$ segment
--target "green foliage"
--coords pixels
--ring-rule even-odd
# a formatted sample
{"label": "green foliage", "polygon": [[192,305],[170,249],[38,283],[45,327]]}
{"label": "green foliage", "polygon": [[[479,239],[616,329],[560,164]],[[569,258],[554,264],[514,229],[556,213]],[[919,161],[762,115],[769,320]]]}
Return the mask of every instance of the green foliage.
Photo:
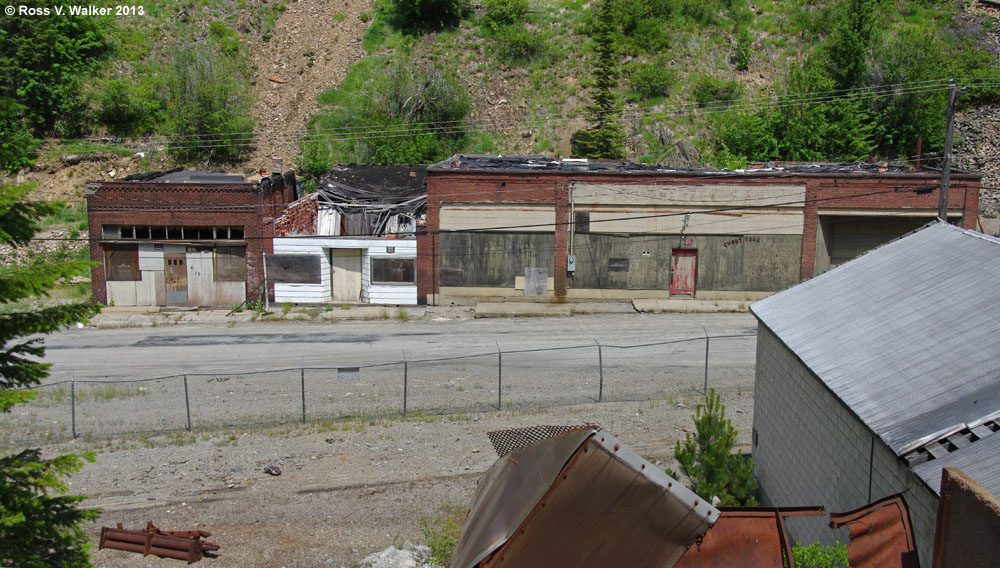
{"label": "green foliage", "polygon": [[[0,14],[0,91],[0,98],[11,99],[21,106],[26,127],[37,136],[50,135],[76,135],[84,123],[86,102],[79,95],[83,79],[103,64],[112,51],[109,36],[114,27],[114,18],[99,16],[28,16]],[[64,5],[54,0],[20,0],[17,5],[31,8],[53,10]]]}
{"label": "green foliage", "polygon": [[[713,388],[706,394],[704,404],[697,405],[694,419],[696,432],[695,437],[688,433],[683,444],[678,440],[675,445],[675,457],[679,463],[681,470],[690,482],[689,488],[703,498],[719,497],[721,506],[756,506],[758,501],[752,496],[758,485],[753,475],[753,461],[732,453],[736,443],[737,431],[725,414],[725,407]],[[668,470],[668,474],[677,477],[676,473]]]}
{"label": "green foliage", "polygon": [[529,5],[527,0],[483,0],[482,5],[484,10],[484,14],[482,18],[482,23],[487,29],[496,31],[503,27],[521,23],[528,12]]}
{"label": "green foliage", "polygon": [[167,94],[166,111],[168,128],[174,137],[168,149],[180,162],[222,163],[237,160],[248,150],[247,143],[252,140],[253,121],[250,117],[250,93],[240,60],[217,51],[203,44],[194,44],[178,49],[169,74],[165,77]]}
{"label": "green foliage", "polygon": [[742,96],[743,92],[742,88],[738,82],[719,79],[707,75],[703,75],[696,78],[693,87],[693,96],[699,107],[711,106],[728,105],[736,101]]}
{"label": "green foliage", "polygon": [[[77,510],[74,506],[85,498],[64,496],[68,488],[62,478],[82,467],[84,460],[93,461],[93,454],[61,456],[44,460],[38,450],[28,449],[0,458],[0,539],[4,544],[0,549],[0,566],[36,567],[63,566],[90,566],[86,538],[80,525],[97,517],[97,512]],[[48,365],[38,361],[45,355],[41,340],[32,335],[49,333],[96,313],[95,305],[67,304],[30,311],[3,311],[0,318],[0,412],[9,412],[12,405],[29,400],[34,393],[20,389],[38,384],[48,373]],[[0,271],[0,305],[8,305],[46,292],[57,279],[74,272],[87,262],[46,258]],[[28,202],[23,199],[30,186],[0,185],[0,244],[14,247],[26,245],[36,232],[41,216],[56,214],[61,207],[51,203]]]}
{"label": "green foliage", "polygon": [[80,524],[98,518],[98,510],[78,510],[75,505],[84,500],[84,496],[65,496],[68,488],[62,478],[80,469],[85,461],[94,462],[94,455],[91,451],[81,456],[70,454],[44,460],[38,449],[28,449],[16,454],[0,458],[0,539],[5,544],[0,549],[0,566],[35,567],[90,567],[88,540]]}
{"label": "green foliage", "polygon": [[614,22],[613,14],[614,6],[612,0],[601,0],[597,7],[592,34],[596,59],[593,66],[594,83],[592,89],[592,99],[585,109],[589,125],[586,131],[574,134],[571,141],[574,156],[586,158],[607,159],[620,159],[625,157],[624,142],[625,138],[620,119],[620,110],[617,95],[619,73],[618,66],[620,55],[615,39],[620,30]]}
{"label": "green foliage", "polygon": [[38,142],[34,139],[23,118],[24,106],[19,104],[10,98],[0,96],[0,169],[12,173],[31,164],[34,159]]}
{"label": "green foliage", "polygon": [[387,15],[388,22],[396,29],[410,33],[420,33],[428,31],[443,29],[455,26],[469,9],[462,0],[388,0]]}
{"label": "green foliage", "polygon": [[654,98],[668,96],[677,79],[674,71],[669,68],[666,56],[660,56],[648,62],[630,64],[627,69],[630,90],[637,96],[630,97],[630,99],[639,101]]}
{"label": "green foliage", "polygon": [[835,81],[837,88],[844,89],[860,85],[866,74],[868,57],[875,40],[879,15],[879,0],[843,0],[840,6],[837,23],[824,50],[829,59],[829,74]]}
{"label": "green foliage", "polygon": [[753,40],[749,31],[748,27],[744,26],[739,28],[737,35],[737,42],[733,58],[733,62],[738,71],[748,71],[752,56],[752,48]]}
{"label": "green foliage", "polygon": [[227,27],[219,22],[211,22],[209,25],[209,36],[212,42],[218,49],[222,53],[230,57],[234,57],[240,52],[240,46],[239,37],[236,31]]}
{"label": "green foliage", "polygon": [[538,59],[544,52],[544,40],[538,33],[528,30],[522,25],[510,25],[499,28],[491,34],[497,44],[497,54],[501,60],[514,64],[525,63]]}
{"label": "green foliage", "polygon": [[163,119],[162,112],[162,101],[146,82],[136,81],[134,77],[130,80],[120,79],[110,79],[104,82],[101,90],[96,96],[97,109],[94,117],[114,135],[121,137],[134,137],[151,133]]}
{"label": "green foliage", "polygon": [[849,559],[846,546],[838,543],[832,546],[825,546],[817,542],[806,546],[797,543],[792,550],[795,567],[802,568],[849,568]]}
{"label": "green foliage", "polygon": [[452,556],[460,539],[463,520],[467,511],[463,508],[452,506],[441,506],[442,516],[431,519],[424,517],[420,518],[420,525],[425,539],[425,543],[431,550],[430,559],[443,567],[450,565]]}
{"label": "green foliage", "polygon": [[405,57],[398,57],[386,66],[373,58],[355,67],[339,88],[321,94],[320,101],[328,106],[327,111],[315,116],[310,125],[310,133],[303,142],[300,166],[304,173],[316,176],[326,172],[335,162],[384,163],[429,163],[438,161],[460,150],[467,140],[464,120],[470,109],[469,97],[453,68],[447,68]]}

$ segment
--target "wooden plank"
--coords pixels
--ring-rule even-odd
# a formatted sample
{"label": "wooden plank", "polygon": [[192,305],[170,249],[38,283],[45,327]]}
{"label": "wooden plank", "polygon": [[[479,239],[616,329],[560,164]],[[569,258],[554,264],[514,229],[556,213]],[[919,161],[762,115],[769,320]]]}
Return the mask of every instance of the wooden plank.
{"label": "wooden plank", "polygon": [[946,439],[959,449],[967,447],[973,443],[967,438],[967,434],[955,433],[950,436]]}
{"label": "wooden plank", "polygon": [[273,283],[300,283],[317,284],[322,283],[321,256],[308,254],[300,255],[273,254],[265,256],[265,261],[267,280]]}

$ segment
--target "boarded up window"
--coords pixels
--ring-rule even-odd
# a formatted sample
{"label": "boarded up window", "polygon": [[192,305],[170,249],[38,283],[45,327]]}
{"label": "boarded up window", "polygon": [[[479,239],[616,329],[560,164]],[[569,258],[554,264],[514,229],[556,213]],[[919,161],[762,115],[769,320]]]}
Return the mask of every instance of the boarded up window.
{"label": "boarded up window", "polygon": [[105,255],[106,277],[107,281],[137,281],[141,279],[138,260],[138,247],[135,245],[105,245]]}
{"label": "boarded up window", "polygon": [[321,256],[312,254],[289,255],[285,254],[265,255],[266,276],[269,282],[278,283],[318,284],[322,282],[322,275]]}
{"label": "boarded up window", "polygon": [[218,282],[244,282],[246,278],[245,247],[216,247],[214,250],[214,280]]}
{"label": "boarded up window", "polygon": [[590,212],[575,212],[575,233],[590,233]]}
{"label": "boarded up window", "polygon": [[386,283],[407,283],[411,284],[415,282],[415,259],[393,259],[373,258],[371,264],[372,270],[372,274],[371,278],[373,282]]}

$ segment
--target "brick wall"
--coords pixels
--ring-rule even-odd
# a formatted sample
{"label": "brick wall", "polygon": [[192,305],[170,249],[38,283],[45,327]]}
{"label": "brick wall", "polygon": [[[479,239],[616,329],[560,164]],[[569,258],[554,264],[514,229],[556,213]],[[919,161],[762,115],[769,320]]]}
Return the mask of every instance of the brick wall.
{"label": "brick wall", "polygon": [[[851,510],[883,497],[905,490],[922,567],[930,567],[938,498],[933,491],[847,408],[765,325],[759,323],[755,388],[753,456],[764,505],[775,506],[823,505],[830,511],[839,512]],[[817,541],[830,545],[836,540],[847,543],[847,529],[831,530],[825,518],[788,519],[789,532],[795,540],[808,544]]]}
{"label": "brick wall", "polygon": [[[557,298],[566,294],[566,264],[569,212],[569,187],[576,181],[592,184],[655,184],[663,186],[678,185],[732,183],[752,186],[773,184],[777,178],[783,183],[807,185],[799,274],[801,279],[811,277],[815,266],[816,238],[820,212],[829,208],[869,209],[874,216],[885,210],[901,211],[908,209],[937,212],[938,191],[920,196],[908,190],[918,187],[937,186],[940,177],[932,173],[885,173],[863,172],[806,174],[765,172],[720,176],[683,172],[583,172],[552,170],[455,170],[431,168],[427,173],[428,200],[425,233],[418,235],[418,301],[424,303],[438,293],[437,272],[439,268],[436,232],[449,227],[439,227],[440,206],[446,204],[548,204],[556,207],[555,291]],[[950,208],[962,211],[964,228],[976,228],[980,177],[961,174],[953,176],[949,201]]]}
{"label": "brick wall", "polygon": [[263,254],[270,245],[273,227],[265,234],[262,219],[265,213],[280,212],[285,206],[284,198],[294,194],[294,174],[291,175],[291,189],[286,182],[288,174],[273,176],[268,183],[207,184],[147,182],[103,182],[90,186],[87,197],[91,260],[97,264],[92,270],[92,285],[94,302],[106,303],[106,279],[104,270],[103,225],[134,225],[203,227],[234,226],[243,228],[246,247],[247,296],[254,299],[264,278]]}
{"label": "brick wall", "polygon": [[315,235],[319,208],[316,200],[305,197],[287,205],[282,215],[275,220],[275,233],[278,237],[301,235]]}

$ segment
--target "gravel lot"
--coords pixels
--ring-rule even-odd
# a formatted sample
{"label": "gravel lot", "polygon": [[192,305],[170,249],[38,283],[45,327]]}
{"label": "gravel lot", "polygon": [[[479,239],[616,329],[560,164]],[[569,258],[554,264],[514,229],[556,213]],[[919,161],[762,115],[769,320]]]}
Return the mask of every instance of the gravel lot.
{"label": "gravel lot", "polygon": [[[219,556],[202,560],[204,567],[353,566],[368,554],[405,541],[423,542],[419,518],[436,516],[442,505],[468,505],[479,477],[497,459],[486,435],[488,431],[542,424],[599,424],[660,467],[671,466],[672,446],[692,426],[691,415],[700,395],[690,392],[655,401],[595,403],[519,412],[494,412],[425,417],[335,420],[303,426],[287,425],[269,429],[182,433],[153,437],[133,437],[110,441],[74,441],[46,447],[53,453],[97,449],[98,459],[71,478],[72,493],[88,496],[85,506],[102,508],[101,519],[87,529],[96,544],[99,526],[122,523],[129,528],[140,528],[149,520],[166,530],[204,529],[214,533],[210,540],[221,546]],[[739,431],[741,448],[748,450],[753,401],[750,388],[732,388],[722,392],[729,414]],[[177,562],[112,550],[94,551],[95,565],[108,567],[177,566]],[[274,464],[283,468],[280,477],[266,474],[263,467]]]}

